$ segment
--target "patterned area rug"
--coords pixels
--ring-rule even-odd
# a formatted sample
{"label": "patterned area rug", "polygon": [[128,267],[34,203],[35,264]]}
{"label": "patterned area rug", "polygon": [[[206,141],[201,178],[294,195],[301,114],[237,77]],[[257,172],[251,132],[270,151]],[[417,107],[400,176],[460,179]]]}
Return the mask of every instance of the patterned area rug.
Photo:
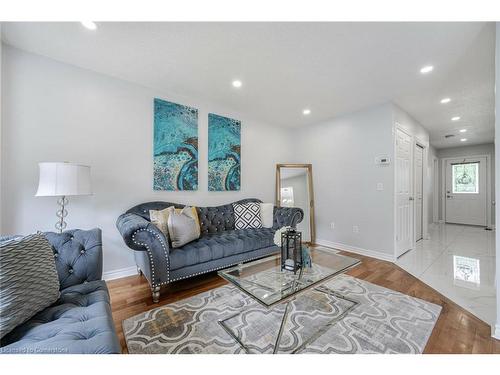
{"label": "patterned area rug", "polygon": [[[440,306],[415,298],[342,274],[319,287],[303,292],[289,303],[287,317],[281,327],[286,304],[280,304],[268,309],[233,286],[225,286],[164,306],[143,313],[123,321],[123,328],[129,353],[272,353],[281,328],[282,334],[277,353],[422,353],[441,311]],[[220,325],[219,320],[224,320],[226,326],[244,345],[245,349]],[[359,303],[357,305],[336,296],[331,290]]]}

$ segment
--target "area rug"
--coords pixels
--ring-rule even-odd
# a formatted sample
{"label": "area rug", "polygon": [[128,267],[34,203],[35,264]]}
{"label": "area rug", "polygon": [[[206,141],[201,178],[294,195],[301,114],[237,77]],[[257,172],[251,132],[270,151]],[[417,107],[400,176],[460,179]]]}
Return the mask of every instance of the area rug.
{"label": "area rug", "polygon": [[[285,304],[279,304],[271,308],[266,308],[233,286],[224,286],[171,304],[156,308],[123,321],[123,328],[129,353],[235,353],[273,353],[276,340],[281,330],[281,340],[276,353],[422,353],[441,311],[440,306],[345,275],[340,275],[316,288],[297,295],[289,304],[287,318],[281,327]],[[336,296],[328,291],[334,291],[359,303],[346,313],[353,303]],[[226,326],[244,346],[237,342],[220,323],[224,319]]]}

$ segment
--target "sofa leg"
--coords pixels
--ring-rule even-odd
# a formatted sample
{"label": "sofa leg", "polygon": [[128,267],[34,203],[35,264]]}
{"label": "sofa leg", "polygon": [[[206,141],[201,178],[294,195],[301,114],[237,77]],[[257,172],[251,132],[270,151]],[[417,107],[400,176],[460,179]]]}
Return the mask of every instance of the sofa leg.
{"label": "sofa leg", "polygon": [[160,292],[160,287],[158,286],[151,289],[153,294],[152,295],[153,303],[157,303],[159,302]]}

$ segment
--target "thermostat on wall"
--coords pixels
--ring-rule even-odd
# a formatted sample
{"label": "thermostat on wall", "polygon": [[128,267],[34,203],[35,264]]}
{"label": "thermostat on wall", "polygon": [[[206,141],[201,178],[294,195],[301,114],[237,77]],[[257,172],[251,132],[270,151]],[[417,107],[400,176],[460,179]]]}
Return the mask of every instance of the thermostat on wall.
{"label": "thermostat on wall", "polygon": [[387,156],[379,156],[375,158],[375,164],[381,166],[390,165],[390,158]]}

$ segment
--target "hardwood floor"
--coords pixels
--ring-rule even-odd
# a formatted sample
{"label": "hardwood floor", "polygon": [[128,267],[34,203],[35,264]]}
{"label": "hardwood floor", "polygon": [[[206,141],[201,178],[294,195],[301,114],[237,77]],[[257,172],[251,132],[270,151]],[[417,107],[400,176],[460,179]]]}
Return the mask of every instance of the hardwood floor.
{"label": "hardwood floor", "polygon": [[[390,289],[443,306],[441,314],[425,349],[424,353],[500,353],[500,341],[491,338],[491,327],[393,263],[383,261],[346,252],[340,254],[348,255],[362,260],[361,264],[349,270],[347,274]],[[107,282],[110,292],[114,324],[120,340],[123,352],[127,353],[121,322],[125,319],[158,306],[170,303],[227,284],[216,272],[177,282],[162,290],[161,298],[159,304],[153,304],[148,283],[142,276],[133,276]]]}

